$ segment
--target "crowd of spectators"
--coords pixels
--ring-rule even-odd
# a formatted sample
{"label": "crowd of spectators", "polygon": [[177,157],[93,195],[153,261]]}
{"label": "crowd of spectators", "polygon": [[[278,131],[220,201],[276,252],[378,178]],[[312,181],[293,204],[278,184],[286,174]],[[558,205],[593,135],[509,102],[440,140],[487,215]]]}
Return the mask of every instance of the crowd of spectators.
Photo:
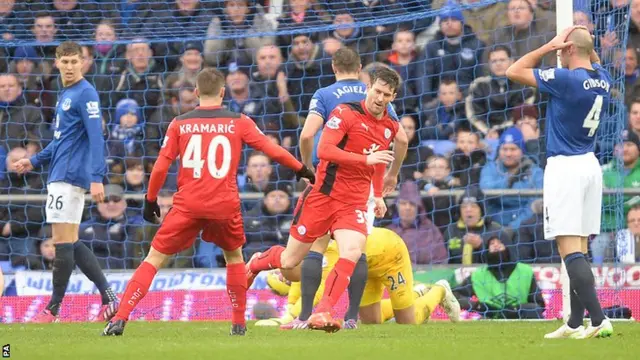
{"label": "crowd of spectators", "polygon": [[[404,80],[393,104],[411,143],[401,174],[398,197],[389,201],[389,212],[377,225],[391,228],[406,240],[414,264],[486,264],[490,243],[495,240],[509,252],[508,260],[530,263],[560,262],[554,243],[543,241],[541,197],[496,194],[496,190],[541,190],[545,156],[544,138],[546,99],[535,90],[506,80],[505,71],[513,61],[555,37],[555,5],[553,0],[507,0],[490,3],[478,0],[341,0],[177,0],[173,1],[55,0],[0,2],[0,32],[7,45],[0,48],[0,193],[5,194],[43,194],[47,168],[17,176],[12,162],[36,153],[51,140],[53,111],[61,85],[53,61],[56,42],[69,39],[81,41],[86,62],[82,72],[100,93],[108,164],[106,203],[86,208],[79,236],[95,252],[105,269],[134,269],[145,255],[157,226],[141,221],[141,201],[125,199],[127,194],[143,194],[170,120],[195,108],[199,102],[194,92],[194,76],[205,66],[216,66],[227,74],[225,107],[249,115],[263,132],[297,156],[298,135],[314,91],[334,82],[330,56],[342,45],[359,51],[363,67],[391,66]],[[597,151],[605,170],[605,186],[618,187],[616,174],[623,173],[625,187],[639,187],[640,83],[640,0],[575,0],[574,22],[591,28],[605,63],[620,81],[610,113],[627,112],[629,124],[623,144],[614,144],[611,134],[598,142]],[[243,204],[247,255],[287,240],[298,187],[291,172],[274,164],[263,154],[246,150],[237,181],[243,194],[249,197]],[[0,261],[14,268],[51,269],[50,228],[44,224],[43,204],[14,202],[0,207]],[[172,267],[215,267],[224,265],[220,250],[200,240],[173,260]],[[604,234],[593,241],[592,252],[604,262],[620,255],[614,219],[604,216]],[[624,199],[630,234],[640,234],[634,227],[640,217],[636,197]],[[159,200],[165,215],[170,207],[176,184],[175,165]],[[628,48],[619,46],[624,34],[627,5],[630,22]],[[397,18],[392,24],[360,26],[362,20]],[[640,244],[624,254],[626,261],[640,261]],[[555,57],[545,58],[538,66],[555,66]],[[449,190],[464,190],[461,197],[449,195]],[[635,235],[623,239],[632,245],[639,238]],[[414,21],[416,11],[428,14]],[[620,169],[616,158],[624,159]],[[620,96],[623,82],[627,91]]]}

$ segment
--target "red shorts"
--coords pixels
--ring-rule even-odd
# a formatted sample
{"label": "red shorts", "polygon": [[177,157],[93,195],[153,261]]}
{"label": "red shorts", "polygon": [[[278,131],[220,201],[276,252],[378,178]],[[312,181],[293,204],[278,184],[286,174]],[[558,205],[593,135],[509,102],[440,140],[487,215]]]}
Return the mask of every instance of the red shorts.
{"label": "red shorts", "polygon": [[367,223],[366,219],[367,211],[367,204],[357,205],[345,203],[330,197],[308,187],[303,193],[299,200],[294,211],[293,223],[291,228],[290,235],[297,240],[306,243],[310,243],[330,232],[341,229],[353,230],[361,233],[367,236]]}
{"label": "red shorts", "polygon": [[202,240],[208,242],[212,242],[224,250],[231,251],[243,246],[245,243],[245,237],[243,225],[243,220],[239,212],[230,219],[219,220],[215,219],[196,219],[189,217],[175,209],[171,209],[164,219],[152,241],[151,246],[160,252],[166,255],[174,255],[192,246],[198,234],[202,231]]}

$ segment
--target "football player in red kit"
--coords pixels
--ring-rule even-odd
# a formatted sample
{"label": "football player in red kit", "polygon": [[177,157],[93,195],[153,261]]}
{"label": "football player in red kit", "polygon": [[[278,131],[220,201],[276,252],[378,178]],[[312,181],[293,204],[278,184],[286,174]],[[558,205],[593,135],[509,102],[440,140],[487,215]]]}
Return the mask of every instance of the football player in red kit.
{"label": "football player in red kit", "polygon": [[[260,271],[274,268],[291,269],[301,262],[315,240],[330,232],[338,245],[340,258],[327,278],[324,294],[314,313],[308,320],[309,328],[333,332],[341,329],[341,324],[332,318],[331,311],[348,285],[356,263],[364,250],[367,234],[366,213],[371,184],[373,183],[377,217],[382,217],[387,210],[382,195],[386,166],[394,160],[393,152],[388,150],[392,142],[407,143],[405,132],[398,132],[399,124],[388,115],[386,109],[388,103],[394,100],[400,80],[397,73],[387,68],[379,68],[373,75],[365,100],[358,103],[341,104],[332,111],[322,133],[318,147],[319,166],[316,184],[306,189],[300,199],[294,212],[294,218],[287,247],[275,246],[263,253],[256,253],[247,264],[247,277],[249,286]],[[395,154],[403,158],[405,153]]]}
{"label": "football player in red kit", "polygon": [[288,152],[272,142],[259,130],[251,119],[242,114],[231,112],[221,107],[224,94],[224,75],[215,69],[209,68],[201,71],[196,78],[196,92],[200,100],[200,106],[195,109],[174,119],[169,126],[159,155],[151,174],[143,212],[145,220],[157,223],[160,212],[156,199],[171,164],[179,155],[178,191],[174,197],[173,207],[166,216],[152,242],[150,251],[127,285],[119,310],[103,331],[103,335],[122,335],[128,317],[137,304],[146,294],[157,271],[174,255],[192,246],[197,235],[202,231],[202,240],[213,242],[223,250],[227,266],[227,290],[232,306],[232,324],[231,335],[244,335],[246,331],[245,317],[247,281],[242,251],[245,239],[236,174],[244,143],[263,152],[278,162],[296,171],[297,179],[305,178],[314,184],[314,174]]}

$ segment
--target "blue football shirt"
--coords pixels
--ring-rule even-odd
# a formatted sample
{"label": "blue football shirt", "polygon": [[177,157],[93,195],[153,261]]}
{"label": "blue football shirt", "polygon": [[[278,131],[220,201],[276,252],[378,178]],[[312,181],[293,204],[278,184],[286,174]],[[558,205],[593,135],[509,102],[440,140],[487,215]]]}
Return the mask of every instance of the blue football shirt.
{"label": "blue football shirt", "polygon": [[609,73],[598,64],[593,64],[593,70],[579,68],[574,70],[553,68],[547,69],[534,69],[534,74],[540,93],[549,93],[550,97],[547,109],[546,135],[547,139],[547,157],[562,155],[568,156],[586,154],[595,150],[595,136],[601,120],[605,115],[609,106],[611,86],[613,82]]}
{"label": "blue football shirt", "polygon": [[[309,106],[309,112],[317,115],[321,117],[325,123],[328,119],[329,115],[338,105],[351,102],[359,102],[365,99],[367,90],[366,84],[357,79],[347,79],[338,81],[331,85],[317,90],[312,97]],[[389,104],[387,110],[389,114],[395,121],[399,119],[392,105]],[[313,154],[313,162],[318,163],[317,152],[317,147],[315,147]],[[319,131],[316,135],[314,144],[318,144],[322,131]]]}
{"label": "blue football shirt", "polygon": [[58,97],[55,114],[55,127],[54,138],[47,147],[30,159],[34,167],[50,162],[48,183],[57,182],[63,182],[86,189],[90,188],[90,183],[95,182],[102,183],[106,170],[106,165],[104,155],[104,139],[102,127],[102,118],[98,94],[94,87],[86,79],[82,80],[62,90]]}

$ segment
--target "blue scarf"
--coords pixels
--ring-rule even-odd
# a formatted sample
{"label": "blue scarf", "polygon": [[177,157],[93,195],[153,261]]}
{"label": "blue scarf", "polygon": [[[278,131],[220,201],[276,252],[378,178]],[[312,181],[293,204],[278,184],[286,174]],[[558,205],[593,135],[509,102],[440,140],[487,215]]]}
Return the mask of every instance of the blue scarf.
{"label": "blue scarf", "polygon": [[443,124],[447,124],[452,121],[454,120],[454,118],[448,111],[447,113],[446,107],[441,104],[440,104],[437,109],[437,113],[438,123]]}
{"label": "blue scarf", "polygon": [[114,126],[112,133],[112,138],[123,141],[125,149],[128,154],[134,152],[137,140],[142,137],[143,130],[142,125],[138,124],[132,127],[128,128],[123,127],[119,124]]}

